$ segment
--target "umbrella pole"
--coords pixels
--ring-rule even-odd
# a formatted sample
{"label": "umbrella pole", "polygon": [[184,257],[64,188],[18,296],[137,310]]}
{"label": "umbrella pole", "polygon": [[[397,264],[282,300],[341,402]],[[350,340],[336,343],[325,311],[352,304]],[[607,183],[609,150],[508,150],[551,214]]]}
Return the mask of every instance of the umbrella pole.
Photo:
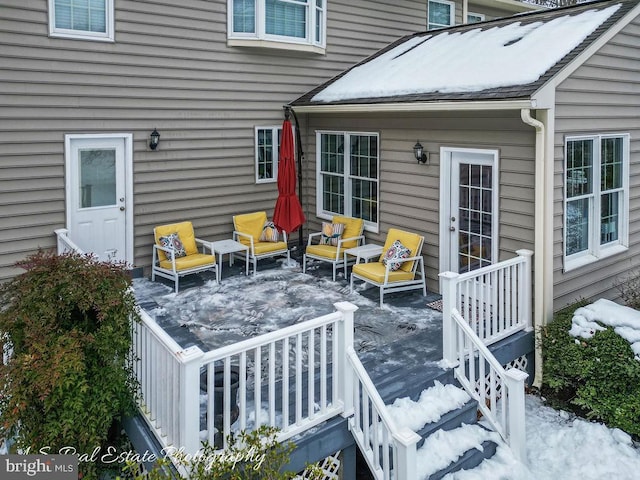
{"label": "umbrella pole", "polygon": [[[302,147],[301,137],[298,118],[294,110],[289,106],[285,106],[285,118],[288,118],[289,112],[293,115],[295,126],[296,142],[296,160],[297,166],[298,188],[298,197],[302,203],[302,161],[304,154]],[[303,226],[301,225],[298,230],[298,241],[299,255],[302,255],[303,245]],[[303,210],[304,212],[304,205]]]}

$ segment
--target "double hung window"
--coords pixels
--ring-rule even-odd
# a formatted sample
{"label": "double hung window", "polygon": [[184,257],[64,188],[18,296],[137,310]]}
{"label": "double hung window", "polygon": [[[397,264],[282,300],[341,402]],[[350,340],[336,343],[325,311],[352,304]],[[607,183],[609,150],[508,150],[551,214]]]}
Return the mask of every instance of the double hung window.
{"label": "double hung window", "polygon": [[569,270],[621,251],[628,247],[629,161],[629,134],[614,135],[567,137],[565,145],[565,270]]}
{"label": "double hung window", "polygon": [[49,0],[49,32],[51,36],[82,39],[86,40],[109,41],[114,41],[114,0]]}
{"label": "double hung window", "polygon": [[343,132],[317,132],[317,213],[319,217],[329,219],[334,215],[342,215],[364,219],[367,229],[377,231],[379,214],[379,137],[377,133]]}
{"label": "double hung window", "polygon": [[455,3],[447,0],[428,0],[427,25],[427,29],[429,30],[442,28],[454,25],[455,21]]}
{"label": "double hung window", "polygon": [[281,127],[274,126],[272,127],[255,127],[255,139],[256,183],[267,183],[277,181],[279,154],[279,149],[282,131]]}
{"label": "double hung window", "polygon": [[228,0],[229,22],[228,36],[230,40],[260,41],[314,46],[324,48],[325,44],[325,31],[326,15],[325,0]]}

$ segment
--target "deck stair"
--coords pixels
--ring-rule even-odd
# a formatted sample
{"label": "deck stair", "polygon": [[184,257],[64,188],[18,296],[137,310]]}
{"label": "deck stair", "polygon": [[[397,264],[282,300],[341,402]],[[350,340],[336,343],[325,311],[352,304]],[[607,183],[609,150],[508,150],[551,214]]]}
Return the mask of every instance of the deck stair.
{"label": "deck stair", "polygon": [[[396,386],[385,381],[376,384],[394,419],[417,433],[421,438],[417,445],[418,451],[418,470],[419,478],[437,480],[452,472],[475,467],[495,453],[500,436],[478,424],[477,402],[471,398],[455,381],[451,370],[446,370],[421,367],[413,371],[404,370],[404,374],[409,381],[398,383],[396,378],[391,380]],[[418,376],[422,377],[422,382],[414,381]]]}

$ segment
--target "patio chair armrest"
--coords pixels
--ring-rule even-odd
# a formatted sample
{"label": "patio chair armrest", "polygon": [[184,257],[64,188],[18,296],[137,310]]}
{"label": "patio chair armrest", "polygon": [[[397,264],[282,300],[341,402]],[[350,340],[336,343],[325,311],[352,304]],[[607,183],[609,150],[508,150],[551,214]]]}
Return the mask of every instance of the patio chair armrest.
{"label": "patio chair armrest", "polygon": [[384,283],[387,284],[389,275],[392,263],[402,263],[410,261],[418,261],[421,267],[421,272],[424,277],[424,272],[423,263],[424,259],[422,255],[418,256],[403,258],[394,259],[393,262],[387,262],[385,266],[385,278]]}
{"label": "patio chair armrest", "polygon": [[154,253],[154,263],[155,265],[155,260],[158,259],[157,252],[157,250],[161,250],[161,251],[165,252],[167,259],[172,261],[173,268],[175,271],[175,254],[174,256],[175,249],[174,249],[170,247],[164,247],[160,245],[156,244],[153,245]]}
{"label": "patio chair armrest", "polygon": [[206,253],[204,249],[208,248],[213,256],[214,252],[211,244],[212,242],[201,239],[200,239],[196,237],[195,240],[196,243],[202,245],[202,250],[203,254]]}
{"label": "patio chair armrest", "polygon": [[343,243],[352,241],[356,240],[357,241],[357,245],[359,246],[361,241],[364,241],[365,238],[363,234],[359,236],[346,238],[340,238],[338,241],[338,248],[341,248]]}
{"label": "patio chair armrest", "polygon": [[243,237],[249,240],[250,244],[250,251],[253,256],[254,248],[254,241],[252,236],[239,231],[234,230],[233,235],[233,240],[238,241],[239,241],[239,237]]}
{"label": "patio chair armrest", "polygon": [[322,232],[316,232],[308,235],[308,239],[307,246],[313,245],[312,244],[312,239],[316,237],[320,237],[322,234]]}

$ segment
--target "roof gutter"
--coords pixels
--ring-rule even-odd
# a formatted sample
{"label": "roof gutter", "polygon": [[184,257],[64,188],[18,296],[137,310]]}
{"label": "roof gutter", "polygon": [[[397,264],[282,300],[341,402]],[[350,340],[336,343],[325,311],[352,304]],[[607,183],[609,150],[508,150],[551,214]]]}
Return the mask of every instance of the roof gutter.
{"label": "roof gutter", "polygon": [[[545,124],[531,116],[530,109],[524,107],[521,111],[521,118],[524,123],[535,128],[535,194],[534,203],[535,207],[534,234],[534,307],[533,315],[535,346],[535,371],[533,386],[540,388],[542,381],[541,327],[543,326],[546,299],[543,287],[545,283],[545,247],[545,166]],[[548,234],[553,234],[551,229]]]}
{"label": "roof gutter", "polygon": [[523,99],[521,100],[473,101],[447,102],[415,102],[348,104],[292,105],[292,107],[299,113],[361,113],[384,112],[418,112],[441,111],[468,111],[491,110],[516,110],[530,108],[536,108],[536,101],[529,99]]}

